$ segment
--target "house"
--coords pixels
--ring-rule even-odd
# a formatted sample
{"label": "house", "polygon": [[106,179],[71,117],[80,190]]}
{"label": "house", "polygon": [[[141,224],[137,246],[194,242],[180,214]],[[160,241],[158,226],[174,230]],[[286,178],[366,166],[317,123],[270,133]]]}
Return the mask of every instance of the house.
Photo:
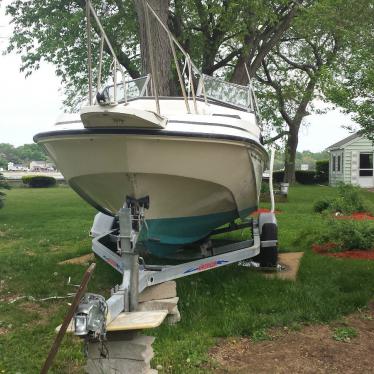
{"label": "house", "polygon": [[34,171],[38,172],[45,171],[53,171],[55,170],[54,165],[53,163],[50,163],[46,161],[31,161],[30,164],[30,171]]}
{"label": "house", "polygon": [[21,164],[15,164],[12,162],[8,162],[8,167],[7,165],[8,171],[28,171],[28,168]]}
{"label": "house", "polygon": [[374,146],[373,142],[358,133],[356,133],[328,147],[327,150],[330,154],[329,173],[329,181],[330,185],[334,186],[341,182],[348,184],[358,185],[365,188],[374,188],[374,173],[373,168]]}

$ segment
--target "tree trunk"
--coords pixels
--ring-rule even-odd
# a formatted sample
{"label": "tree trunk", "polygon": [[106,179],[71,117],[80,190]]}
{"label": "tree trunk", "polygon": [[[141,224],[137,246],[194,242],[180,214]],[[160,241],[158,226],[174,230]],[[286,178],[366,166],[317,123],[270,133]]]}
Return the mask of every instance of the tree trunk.
{"label": "tree trunk", "polygon": [[300,124],[291,124],[289,132],[287,138],[285,150],[285,159],[284,182],[291,184],[295,182],[296,155],[298,143],[298,135]]}
{"label": "tree trunk", "polygon": [[[142,73],[147,74],[152,73],[151,64],[151,58],[153,55],[155,72],[158,84],[157,91],[160,96],[170,96],[175,90],[175,84],[171,69],[172,53],[168,36],[149,9],[149,15],[151,40],[148,40],[145,13],[142,0],[134,0],[135,7],[137,14],[140,32],[140,43],[142,66]],[[169,6],[170,0],[148,0],[148,2],[153,9],[166,26],[167,25],[169,12]],[[151,52],[150,56],[149,44],[150,42]]]}

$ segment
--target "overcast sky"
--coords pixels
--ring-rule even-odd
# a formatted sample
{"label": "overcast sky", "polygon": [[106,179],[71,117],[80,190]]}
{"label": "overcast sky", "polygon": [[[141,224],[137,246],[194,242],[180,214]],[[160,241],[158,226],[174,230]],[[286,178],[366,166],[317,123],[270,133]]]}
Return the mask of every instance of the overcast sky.
{"label": "overcast sky", "polygon": [[[33,135],[51,127],[61,111],[62,103],[61,83],[55,74],[53,66],[47,63],[42,63],[40,69],[27,78],[19,71],[21,64],[20,56],[15,54],[5,55],[0,55],[0,143],[10,143],[16,146],[32,142]],[[335,110],[323,115],[314,115],[307,117],[308,125],[303,127],[300,132],[299,150],[310,150],[315,152],[320,151],[350,134],[342,126],[351,124],[350,118]],[[4,50],[7,44],[7,39],[12,32],[8,19],[5,15],[5,6],[11,0],[0,0],[0,51]]]}

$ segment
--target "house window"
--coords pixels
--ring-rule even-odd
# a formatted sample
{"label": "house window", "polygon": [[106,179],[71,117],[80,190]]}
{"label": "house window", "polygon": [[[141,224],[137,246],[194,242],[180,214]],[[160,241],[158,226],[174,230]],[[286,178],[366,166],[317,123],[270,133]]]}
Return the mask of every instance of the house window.
{"label": "house window", "polygon": [[335,154],[332,158],[332,171],[335,172],[336,170],[336,158]]}
{"label": "house window", "polygon": [[359,174],[361,177],[372,176],[373,176],[373,153],[360,153],[360,167]]}
{"label": "house window", "polygon": [[341,156],[339,156],[341,155],[337,156],[337,171],[340,172],[341,170]]}

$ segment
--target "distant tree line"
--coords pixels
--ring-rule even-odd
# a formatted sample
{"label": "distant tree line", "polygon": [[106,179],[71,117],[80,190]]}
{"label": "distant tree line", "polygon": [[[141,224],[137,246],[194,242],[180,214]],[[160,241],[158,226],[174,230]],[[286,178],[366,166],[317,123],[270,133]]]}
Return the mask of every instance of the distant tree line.
{"label": "distant tree line", "polygon": [[[327,151],[319,152],[313,152],[306,150],[304,151],[296,153],[296,160],[295,162],[296,166],[296,170],[300,170],[302,165],[308,165],[308,170],[316,170],[316,164],[318,161],[329,160],[329,155]],[[280,170],[284,168],[284,151],[276,152],[274,167],[274,170]]]}
{"label": "distant tree line", "polygon": [[27,165],[31,161],[40,161],[49,160],[45,153],[41,146],[37,144],[27,144],[17,147],[7,143],[0,143],[0,168],[6,169],[9,161],[18,164],[23,164]]}

